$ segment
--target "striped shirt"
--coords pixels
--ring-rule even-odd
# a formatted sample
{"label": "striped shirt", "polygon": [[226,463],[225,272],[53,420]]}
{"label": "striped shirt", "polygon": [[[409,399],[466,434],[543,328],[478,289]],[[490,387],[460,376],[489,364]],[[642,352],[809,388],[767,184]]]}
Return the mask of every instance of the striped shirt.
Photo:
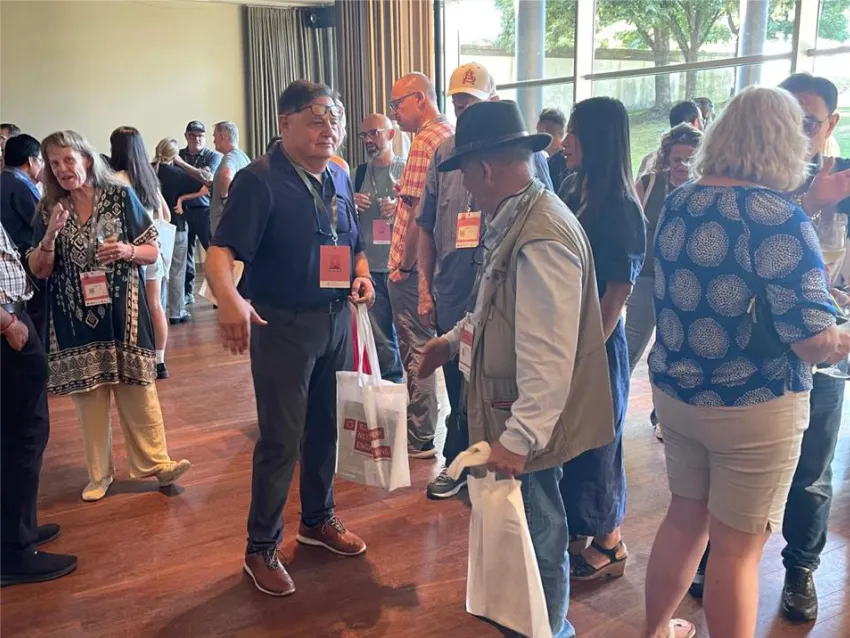
{"label": "striped shirt", "polygon": [[32,289],[22,264],[16,247],[3,226],[0,224],[0,303],[4,304],[21,302],[30,299],[32,295]]}
{"label": "striped shirt", "polygon": [[404,171],[400,181],[400,197],[398,198],[388,265],[390,271],[399,268],[403,262],[405,241],[411,217],[411,200],[418,200],[422,197],[426,182],[428,169],[433,155],[442,142],[454,136],[454,128],[443,115],[439,115],[421,127],[414,138]]}

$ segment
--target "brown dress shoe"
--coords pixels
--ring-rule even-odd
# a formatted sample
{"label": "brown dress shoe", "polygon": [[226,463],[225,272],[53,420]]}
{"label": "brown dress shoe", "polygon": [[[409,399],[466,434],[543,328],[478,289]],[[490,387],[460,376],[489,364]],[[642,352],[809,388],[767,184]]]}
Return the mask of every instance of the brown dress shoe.
{"label": "brown dress shoe", "polygon": [[366,552],[366,544],[360,537],[346,530],[345,526],[334,516],[333,516],[321,524],[309,528],[301,521],[297,541],[303,544],[323,547],[337,554],[348,556],[355,556]]}
{"label": "brown dress shoe", "polygon": [[295,593],[295,585],[292,579],[278,558],[277,549],[271,549],[261,552],[246,554],[243,566],[244,570],[252,579],[255,585],[261,592],[274,596],[287,596]]}

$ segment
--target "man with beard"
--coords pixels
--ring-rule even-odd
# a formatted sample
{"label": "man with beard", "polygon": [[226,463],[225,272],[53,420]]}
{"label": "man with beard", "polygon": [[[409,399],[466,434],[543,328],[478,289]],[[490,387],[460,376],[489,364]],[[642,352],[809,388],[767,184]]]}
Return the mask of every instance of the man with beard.
{"label": "man with beard", "polygon": [[389,252],[391,240],[391,230],[395,209],[395,183],[399,178],[406,162],[393,154],[395,131],[389,118],[382,114],[374,113],[364,119],[357,137],[364,142],[369,160],[356,168],[353,177],[355,205],[359,214],[364,251],[371,266],[371,272],[374,282],[376,302],[370,311],[370,315],[381,372],[384,379],[399,383],[403,380],[403,375],[398,342],[387,286]]}

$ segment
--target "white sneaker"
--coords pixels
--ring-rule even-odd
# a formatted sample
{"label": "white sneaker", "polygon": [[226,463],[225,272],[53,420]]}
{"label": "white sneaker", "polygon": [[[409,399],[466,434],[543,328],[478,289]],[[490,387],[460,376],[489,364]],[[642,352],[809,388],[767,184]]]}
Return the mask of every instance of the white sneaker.
{"label": "white sneaker", "polygon": [[160,487],[166,487],[174,483],[191,468],[191,462],[185,459],[175,463],[169,468],[161,471],[156,474]]}
{"label": "white sneaker", "polygon": [[81,497],[83,501],[92,502],[102,499],[106,494],[113,481],[113,476],[108,476],[96,482],[89,482],[83,491]]}

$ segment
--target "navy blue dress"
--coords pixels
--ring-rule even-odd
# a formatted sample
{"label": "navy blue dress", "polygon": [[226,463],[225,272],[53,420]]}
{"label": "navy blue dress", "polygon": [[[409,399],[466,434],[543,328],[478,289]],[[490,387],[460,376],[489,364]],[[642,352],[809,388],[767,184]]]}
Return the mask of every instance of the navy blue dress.
{"label": "navy blue dress", "polygon": [[[584,453],[565,464],[560,489],[566,510],[570,534],[578,536],[596,536],[609,533],[620,525],[625,514],[626,496],[626,479],[623,453],[622,436],[629,395],[630,366],[624,322],[621,318],[606,345],[615,421],[615,438],[610,444]],[[562,190],[562,198],[572,211],[576,212],[589,240],[593,254],[599,295],[604,296],[608,282],[634,282],[642,269],[646,247],[646,226],[639,204],[630,199],[600,207],[588,206],[581,211],[574,176],[569,176]]]}

